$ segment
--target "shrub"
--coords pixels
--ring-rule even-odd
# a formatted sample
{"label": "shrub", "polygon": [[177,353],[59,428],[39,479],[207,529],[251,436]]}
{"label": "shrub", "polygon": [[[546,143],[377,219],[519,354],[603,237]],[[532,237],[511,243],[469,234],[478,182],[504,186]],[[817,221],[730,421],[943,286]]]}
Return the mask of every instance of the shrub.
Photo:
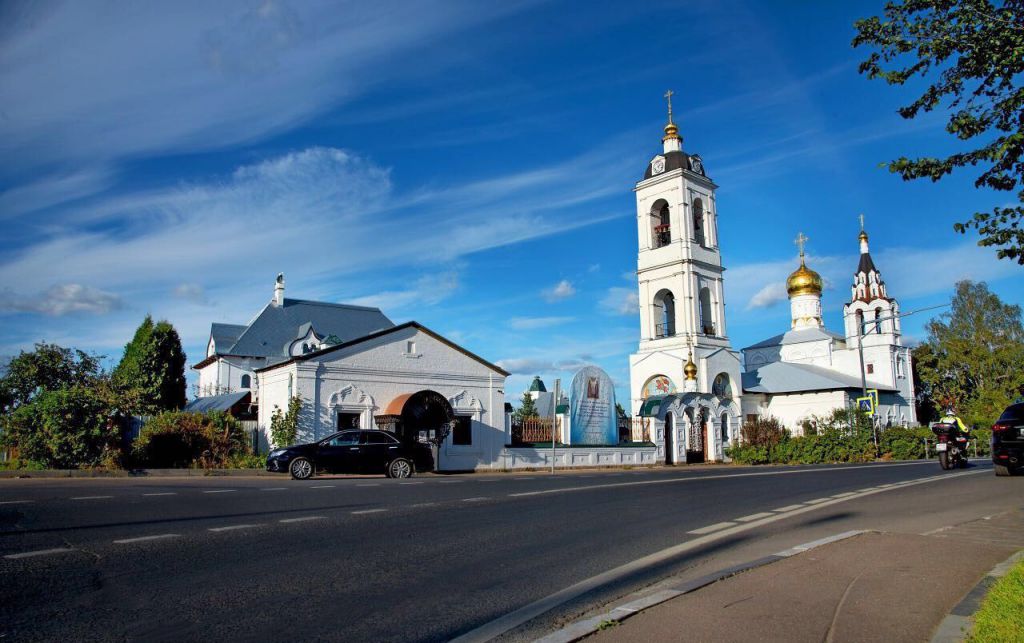
{"label": "shrub", "polygon": [[[910,428],[896,427],[891,427],[880,431],[879,438],[879,447],[883,457],[888,456],[892,459],[902,460],[921,459],[926,458],[925,439],[931,439],[934,434],[926,427],[914,427]],[[930,453],[935,453],[933,449]]]}
{"label": "shrub", "polygon": [[115,450],[120,435],[117,429],[108,425],[108,405],[94,388],[78,385],[67,388],[43,391],[30,401],[21,405],[6,418],[1,438],[4,444],[17,448],[20,459],[39,463],[49,468],[74,468],[100,465],[108,451]]}
{"label": "shrub", "polygon": [[302,403],[301,397],[296,396],[289,399],[287,412],[283,414],[279,407],[275,406],[271,419],[270,433],[273,446],[282,447],[294,444],[298,433],[298,421]]}
{"label": "shrub", "polygon": [[205,466],[221,466],[234,456],[249,453],[245,432],[240,423],[229,414],[219,411],[206,414],[171,411],[162,413],[147,422],[134,446],[134,454],[140,463],[152,467],[186,467],[201,464]]}
{"label": "shrub", "polygon": [[741,429],[742,443],[745,445],[761,447],[771,447],[779,443],[789,434],[779,420],[773,417],[759,417],[745,421]]}

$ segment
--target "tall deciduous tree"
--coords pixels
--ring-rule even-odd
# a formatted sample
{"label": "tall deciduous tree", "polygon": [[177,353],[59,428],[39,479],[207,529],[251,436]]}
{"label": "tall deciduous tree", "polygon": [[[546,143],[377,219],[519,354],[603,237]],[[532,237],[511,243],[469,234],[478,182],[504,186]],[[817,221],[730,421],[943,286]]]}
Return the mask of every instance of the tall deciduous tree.
{"label": "tall deciduous tree", "polygon": [[[916,100],[898,110],[906,120],[937,109],[948,110],[947,132],[973,148],[941,158],[925,157],[914,159],[902,157],[889,163],[887,168],[907,180],[927,177],[936,182],[956,169],[974,165],[984,168],[974,185],[1001,191],[1013,191],[1024,187],[1024,86],[1020,85],[1024,68],[1024,1],[1020,0],[899,0],[886,3],[883,15],[857,21],[853,46],[868,46],[876,49],[859,67],[870,78],[880,78],[892,85],[903,85],[918,75],[932,82]],[[996,247],[999,258],[1015,259],[1024,266],[1024,188],[1016,194],[1019,204],[974,213],[972,217],[953,226],[959,233],[973,227],[982,236],[979,245]]]}
{"label": "tall deciduous tree", "polygon": [[126,347],[122,359],[112,374],[114,383],[121,391],[133,391],[137,392],[138,406],[134,411],[151,413],[182,408],[186,401],[186,385],[184,371],[186,358],[178,333],[170,323],[164,320],[155,323],[148,314]]}
{"label": "tall deciduous tree", "polygon": [[957,284],[950,311],[929,322],[927,348],[915,353],[923,359],[917,364],[918,372],[932,399],[941,406],[951,403],[968,422],[988,423],[994,420],[1007,405],[1024,392],[1024,370],[1020,366],[1024,361],[1024,332],[1020,306],[1004,304],[983,282],[962,281]]}
{"label": "tall deciduous tree", "polygon": [[43,342],[35,344],[35,350],[31,352],[22,352],[9,363],[5,374],[0,380],[0,411],[9,412],[28,402],[36,396],[46,391],[54,391],[74,386],[88,384],[99,376],[99,358],[76,349],[65,348],[58,345]]}

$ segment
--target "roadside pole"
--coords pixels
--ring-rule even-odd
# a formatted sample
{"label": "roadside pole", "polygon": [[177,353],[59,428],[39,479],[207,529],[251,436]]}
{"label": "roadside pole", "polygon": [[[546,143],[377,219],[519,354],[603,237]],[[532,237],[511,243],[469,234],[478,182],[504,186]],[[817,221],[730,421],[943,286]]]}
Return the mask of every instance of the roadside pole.
{"label": "roadside pole", "polygon": [[552,410],[552,447],[551,470],[552,475],[555,471],[556,443],[557,420],[558,416],[557,408],[560,396],[560,379],[556,378],[554,384]]}

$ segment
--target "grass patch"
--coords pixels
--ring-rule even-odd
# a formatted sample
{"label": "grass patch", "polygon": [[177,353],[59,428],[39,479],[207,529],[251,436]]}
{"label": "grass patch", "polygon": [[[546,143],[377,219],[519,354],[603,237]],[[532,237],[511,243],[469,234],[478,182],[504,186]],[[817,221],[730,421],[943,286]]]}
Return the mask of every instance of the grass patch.
{"label": "grass patch", "polygon": [[968,639],[969,643],[997,643],[1024,642],[1024,559],[1015,565],[1011,570],[991,587],[974,618],[975,624],[972,632]]}

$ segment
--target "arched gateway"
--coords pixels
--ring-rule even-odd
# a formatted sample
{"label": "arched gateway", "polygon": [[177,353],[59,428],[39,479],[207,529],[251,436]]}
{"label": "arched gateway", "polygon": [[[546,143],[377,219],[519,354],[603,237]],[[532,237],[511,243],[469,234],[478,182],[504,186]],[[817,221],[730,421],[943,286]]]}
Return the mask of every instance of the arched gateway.
{"label": "arched gateway", "polygon": [[435,391],[423,390],[415,393],[400,395],[391,401],[383,414],[376,417],[376,423],[379,428],[393,432],[404,440],[418,440],[439,443],[450,430],[456,416],[447,398]]}

